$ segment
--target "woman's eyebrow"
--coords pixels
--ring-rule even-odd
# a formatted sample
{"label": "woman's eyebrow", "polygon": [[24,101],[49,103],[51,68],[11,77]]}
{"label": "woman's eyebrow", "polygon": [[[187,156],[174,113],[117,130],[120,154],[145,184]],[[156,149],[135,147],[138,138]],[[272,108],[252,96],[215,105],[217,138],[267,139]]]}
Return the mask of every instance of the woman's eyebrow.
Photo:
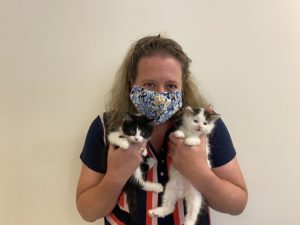
{"label": "woman's eyebrow", "polygon": [[168,80],[165,82],[169,83],[178,84],[181,83],[175,80]]}

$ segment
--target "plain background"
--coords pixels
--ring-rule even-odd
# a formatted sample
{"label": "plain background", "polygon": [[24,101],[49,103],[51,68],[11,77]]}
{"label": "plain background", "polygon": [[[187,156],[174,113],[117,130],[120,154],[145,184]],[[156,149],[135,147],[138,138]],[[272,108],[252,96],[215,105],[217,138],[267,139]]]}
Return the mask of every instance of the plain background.
{"label": "plain background", "polygon": [[[81,166],[79,157],[89,125],[99,112],[103,111],[107,93],[110,88],[115,73],[131,43],[145,35],[162,33],[178,41],[193,61],[191,68],[203,93],[221,115],[230,131],[249,190],[248,206],[242,215],[235,217],[212,211],[212,225],[261,225],[265,224],[280,225],[300,225],[299,203],[300,199],[300,151],[299,146],[300,116],[300,3],[296,0],[252,0],[204,1],[154,0],[150,1],[136,0],[120,1],[28,0],[0,0],[0,165],[0,224],[11,225],[86,225],[77,212],[75,202],[75,189]],[[99,221],[92,224],[103,224]]]}

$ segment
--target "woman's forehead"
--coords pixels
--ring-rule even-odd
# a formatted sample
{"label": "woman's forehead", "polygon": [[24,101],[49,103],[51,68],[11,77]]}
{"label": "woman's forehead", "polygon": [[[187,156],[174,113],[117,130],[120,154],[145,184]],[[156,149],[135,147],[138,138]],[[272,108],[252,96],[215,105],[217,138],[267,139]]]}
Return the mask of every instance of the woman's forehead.
{"label": "woman's forehead", "polygon": [[181,65],[177,59],[171,56],[157,55],[152,55],[154,56],[149,56],[141,58],[139,61],[137,71],[137,78],[135,79],[142,80],[159,80],[170,81],[181,82],[182,80],[182,72]]}

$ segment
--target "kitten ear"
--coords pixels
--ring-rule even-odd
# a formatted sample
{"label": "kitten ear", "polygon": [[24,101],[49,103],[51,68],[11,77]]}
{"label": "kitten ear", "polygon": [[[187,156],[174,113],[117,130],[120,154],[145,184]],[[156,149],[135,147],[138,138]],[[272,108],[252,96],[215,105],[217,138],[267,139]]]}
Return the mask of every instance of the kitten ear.
{"label": "kitten ear", "polygon": [[195,113],[193,109],[189,106],[188,106],[185,108],[185,112],[190,114],[194,114]]}
{"label": "kitten ear", "polygon": [[194,115],[199,114],[199,113],[201,110],[201,108],[193,108],[189,106],[188,105],[185,109],[185,113],[186,112],[189,114]]}
{"label": "kitten ear", "polygon": [[131,113],[127,112],[126,113],[124,119],[124,121],[133,121],[133,117]]}
{"label": "kitten ear", "polygon": [[209,112],[209,117],[210,121],[214,122],[215,121],[220,117],[220,114],[214,113],[216,112],[211,112],[210,114]]}

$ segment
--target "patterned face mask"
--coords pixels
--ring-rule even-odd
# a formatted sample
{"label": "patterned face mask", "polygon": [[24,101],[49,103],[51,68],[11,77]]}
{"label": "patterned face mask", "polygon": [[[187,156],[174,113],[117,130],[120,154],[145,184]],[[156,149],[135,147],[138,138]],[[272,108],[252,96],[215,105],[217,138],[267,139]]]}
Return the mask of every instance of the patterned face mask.
{"label": "patterned face mask", "polygon": [[133,86],[130,95],[131,101],[138,111],[140,113],[145,114],[149,118],[154,120],[156,124],[161,124],[165,122],[175,114],[182,106],[182,94],[181,90],[177,90],[172,92],[162,92],[158,93],[144,88],[139,86]]}

